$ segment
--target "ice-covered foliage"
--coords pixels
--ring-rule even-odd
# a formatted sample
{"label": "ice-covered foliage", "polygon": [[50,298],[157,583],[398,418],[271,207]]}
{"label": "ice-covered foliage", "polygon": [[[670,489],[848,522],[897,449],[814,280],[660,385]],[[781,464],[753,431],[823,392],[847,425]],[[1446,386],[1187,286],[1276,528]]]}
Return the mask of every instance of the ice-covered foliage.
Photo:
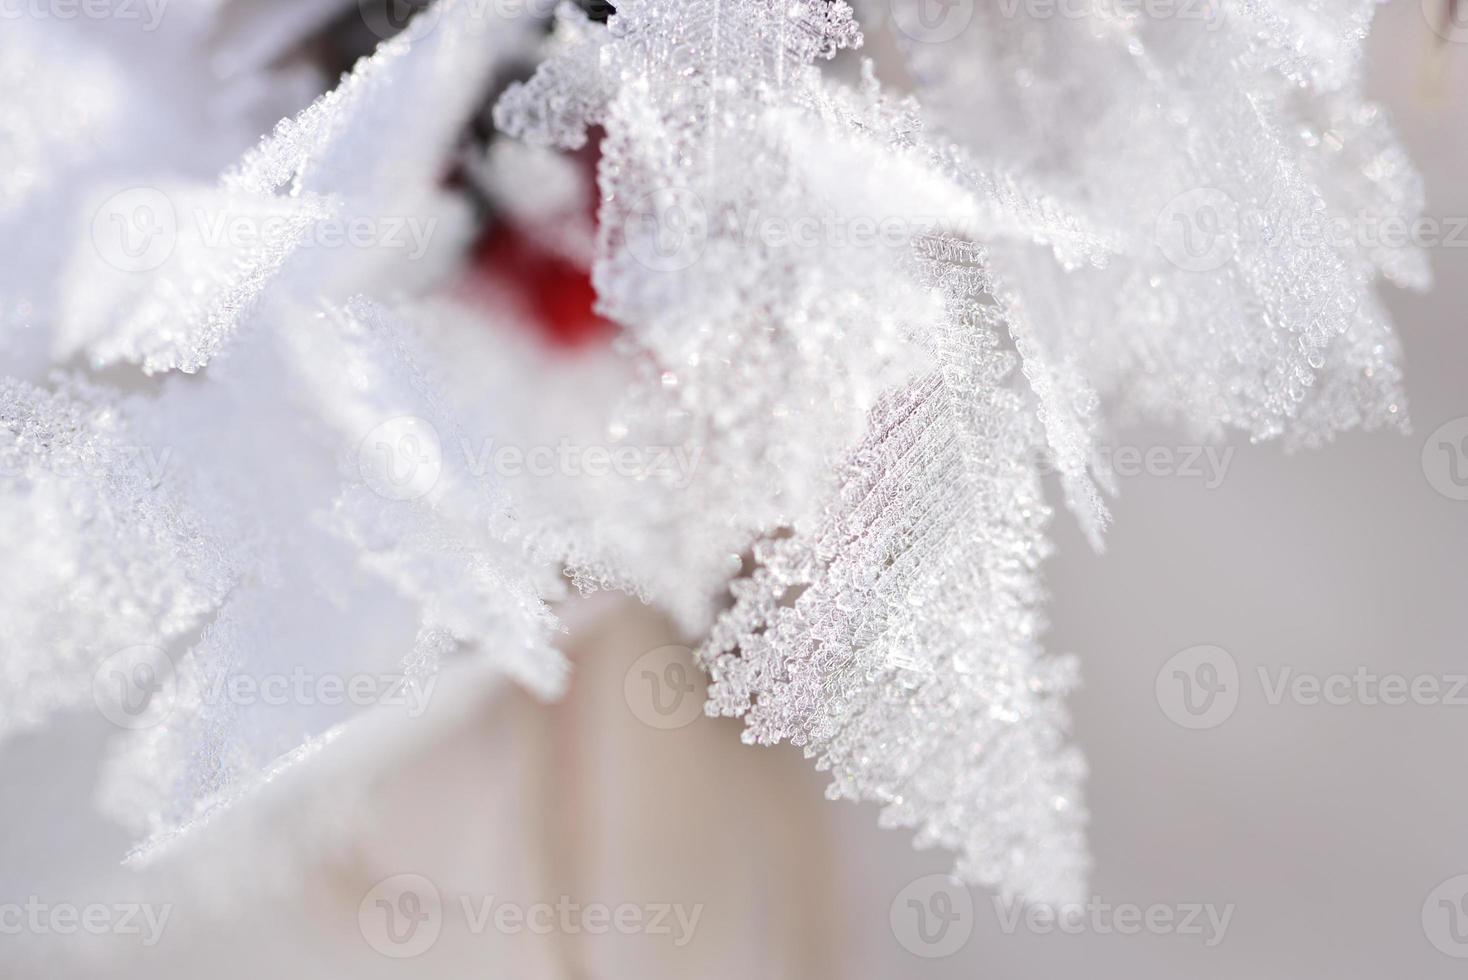
{"label": "ice-covered foliage", "polygon": [[[351,711],[318,703],[277,706],[219,697],[233,682],[291,673],[392,675],[423,686],[443,659],[476,657],[548,696],[563,679],[549,610],[565,588],[621,589],[660,606],[702,643],[712,713],[745,717],[747,741],[798,743],[832,776],[830,796],[881,802],[884,822],[954,851],[968,879],[1036,900],[1071,900],[1085,890],[1083,772],[1062,699],[1078,678],[1075,658],[1044,653],[1040,566],[1049,549],[1043,473],[1096,547],[1103,542],[1111,482],[1093,447],[1108,426],[1145,416],[1208,431],[1315,444],[1346,428],[1405,421],[1395,340],[1374,293],[1376,278],[1425,287],[1423,257],[1358,230],[1415,216],[1422,190],[1381,111],[1362,98],[1359,61],[1372,3],[1224,0],[1176,17],[1100,3],[1073,17],[1042,16],[1022,2],[944,5],[939,23],[921,0],[858,4],[866,31],[899,57],[859,62],[864,28],[842,0],[624,0],[605,24],[564,2],[549,25],[470,0],[444,0],[249,151],[237,135],[304,76],[282,66],[283,26],[320,23],[332,2],[246,17],[239,2],[198,6],[150,43],[178,57],[154,81],[226,62],[236,111],[211,113],[184,93],[150,138],[128,138],[127,120],[152,92],[121,47],[31,26],[1,38],[0,75],[37,66],[36,82],[0,108],[0,147],[21,164],[0,181],[0,232],[35,244],[1,279],[0,351],[16,357],[0,393],[1,529],[16,580],[0,591],[0,735],[91,697],[99,664],[167,673],[168,723],[122,733],[103,786],[106,806],[156,844],[209,817],[327,738]],[[526,241],[588,272],[615,342],[571,355],[535,343],[511,264],[473,276],[477,212],[448,187],[466,176]],[[626,455],[628,466],[504,468],[495,449],[569,445]],[[493,122],[525,146],[466,143],[488,89],[521,58],[540,65],[494,105]],[[596,153],[594,187],[555,151]],[[256,22],[256,43],[199,23]],[[76,67],[46,72],[61,51]]]}

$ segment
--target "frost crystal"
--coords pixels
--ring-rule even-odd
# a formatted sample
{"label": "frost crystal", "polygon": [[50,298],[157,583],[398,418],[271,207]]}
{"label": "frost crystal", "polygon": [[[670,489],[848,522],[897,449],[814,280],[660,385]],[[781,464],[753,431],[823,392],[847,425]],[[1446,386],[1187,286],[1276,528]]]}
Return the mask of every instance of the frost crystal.
{"label": "frost crystal", "polygon": [[[1373,5],[1349,0],[1327,5],[1256,2],[1210,5],[1211,19],[1125,17],[1036,20],[980,6],[970,27],[948,44],[907,43],[908,60],[933,120],[956,138],[997,158],[1020,161],[1055,191],[1087,200],[1086,217],[1127,244],[1102,270],[1081,270],[1058,279],[1032,257],[1006,279],[1045,319],[1035,327],[1053,349],[1066,352],[1098,393],[1125,413],[1175,418],[1206,430],[1238,428],[1253,437],[1319,442],[1342,428],[1402,421],[1405,403],[1396,384],[1395,346],[1371,292],[1376,269],[1402,284],[1425,286],[1428,274],[1416,248],[1374,248],[1384,218],[1410,221],[1421,207],[1421,186],[1378,109],[1360,96],[1359,49]],[[895,11],[899,24],[917,1],[900,0]],[[1332,394],[1343,387],[1361,397],[1348,401]]]}
{"label": "frost crystal", "polygon": [[99,393],[86,390],[47,392],[16,381],[0,381],[0,535],[7,544],[0,600],[0,648],[7,654],[0,664],[0,738],[36,724],[54,709],[82,705],[93,697],[93,685],[109,682],[99,668],[114,654],[139,644],[166,645],[185,636],[219,603],[241,572],[221,541],[211,537],[168,478],[168,452],[138,441],[116,409],[100,404]]}
{"label": "frost crystal", "polygon": [[[714,678],[710,710],[747,717],[751,740],[805,743],[835,773],[834,794],[885,801],[889,819],[962,851],[971,877],[1037,898],[1073,897],[1083,886],[1079,760],[1063,743],[1062,694],[1073,669],[1039,654],[1033,569],[1044,550],[1035,480],[1041,456],[1059,474],[1066,502],[1098,547],[1108,518],[1099,490],[1113,489],[1091,463],[1105,403],[1202,428],[1313,443],[1342,428],[1400,418],[1393,344],[1369,289],[1376,270],[1411,285],[1425,281],[1420,257],[1310,235],[1324,217],[1411,214],[1421,195],[1390,134],[1360,97],[1356,63],[1369,8],[1336,19],[1295,4],[1258,3],[1219,9],[1220,25],[1130,16],[1031,20],[1020,10],[985,7],[957,38],[908,38],[906,49],[921,104],[884,97],[867,67],[858,91],[834,83],[809,63],[858,43],[843,3],[680,3],[631,0],[602,28],[563,5],[545,65],[498,104],[497,122],[537,143],[579,147],[589,125],[603,126],[600,233],[594,271],[602,308],[678,391],[676,412],[737,490],[725,526],[754,544],[755,571],[738,581],[702,655]],[[862,217],[893,232],[863,249],[838,233]],[[1350,162],[1318,152],[1322,137],[1352,145]],[[895,23],[922,23],[913,3],[896,2]]]}
{"label": "frost crystal", "polygon": [[944,289],[947,315],[926,337],[937,367],[877,403],[868,435],[841,466],[841,487],[810,522],[756,548],[757,571],[732,585],[736,604],[718,621],[702,654],[711,674],[710,710],[749,718],[746,740],[767,743],[789,738],[833,772],[831,798],[876,799],[884,804],[883,825],[918,827],[918,843],[960,849],[960,871],[974,880],[1039,900],[1072,901],[1081,893],[1085,859],[1079,786],[1085,764],[1063,741],[1069,723],[1060,697],[1076,682],[1074,658],[1047,659],[1040,653],[1037,568],[1048,548],[1042,534],[1049,512],[1032,462],[1042,436],[1013,378],[1016,357],[998,347],[1000,319],[983,268],[984,252],[963,242],[922,243],[933,281]]}
{"label": "frost crystal", "polygon": [[[973,21],[939,34],[921,0],[859,3],[892,63],[856,62],[864,34],[840,0],[624,0],[604,25],[563,2],[549,27],[471,0],[443,0],[247,151],[312,80],[285,55],[334,10],[330,1],[252,7],[224,0],[189,5],[146,40],[80,36],[65,24],[18,22],[0,37],[0,78],[18,82],[0,114],[0,145],[15,164],[0,182],[0,233],[31,245],[0,273],[0,462],[0,537],[11,556],[0,593],[0,737],[132,682],[166,691],[167,723],[119,733],[103,779],[103,805],[137,832],[143,860],[330,743],[357,708],[301,697],[281,706],[222,694],[284,676],[394,676],[427,688],[443,663],[466,662],[553,696],[565,674],[547,604],[580,589],[620,589],[658,605],[702,643],[712,713],[744,717],[747,741],[798,743],[832,776],[831,796],[881,802],[884,822],[955,851],[968,878],[1034,900],[1072,900],[1085,892],[1083,761],[1069,744],[1064,695],[1077,682],[1076,660],[1041,650],[1046,470],[1093,545],[1102,544],[1113,487],[1094,450],[1110,425],[1140,417],[1311,445],[1347,428],[1405,423],[1397,343],[1373,290],[1377,278],[1420,289],[1430,280],[1423,256],[1369,232],[1416,215],[1423,190],[1382,112],[1361,96],[1360,51],[1373,3],[1248,0],[1202,6],[1203,19],[1097,7],[1078,17],[1032,17],[1022,4],[958,5]],[[616,342],[572,355],[540,343],[516,263],[483,244],[488,227],[589,275]],[[632,455],[632,467],[500,471],[498,451],[571,446]],[[539,67],[494,102],[495,143],[483,119],[497,79],[539,49]],[[383,240],[412,220],[423,237],[411,255]],[[182,83],[222,67],[229,72],[208,98]],[[371,242],[331,243],[340,227],[375,229]]]}

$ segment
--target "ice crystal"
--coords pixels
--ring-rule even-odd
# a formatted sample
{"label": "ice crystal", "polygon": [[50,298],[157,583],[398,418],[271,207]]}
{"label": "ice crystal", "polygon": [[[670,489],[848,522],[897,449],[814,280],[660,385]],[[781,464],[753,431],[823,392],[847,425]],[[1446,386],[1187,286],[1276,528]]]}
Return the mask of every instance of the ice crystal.
{"label": "ice crystal", "polygon": [[104,662],[119,652],[141,644],[168,645],[188,635],[219,603],[241,573],[236,562],[189,508],[170,473],[169,449],[137,440],[116,408],[103,404],[98,393],[81,389],[49,392],[13,380],[0,382],[0,491],[7,556],[0,602],[0,647],[6,651],[0,688],[0,738],[38,723],[54,710],[91,701],[94,681],[105,684]]}
{"label": "ice crystal", "polygon": [[[836,794],[891,802],[890,819],[963,851],[972,877],[1038,898],[1075,895],[1084,871],[1077,761],[1063,743],[1064,719],[1045,681],[1018,680],[1019,700],[989,710],[1009,687],[986,669],[1027,679],[1051,670],[1037,649],[1032,587],[1007,575],[1044,552],[1038,529],[984,511],[992,493],[1022,511],[1035,458],[1047,456],[1086,532],[1098,545],[1108,517],[1091,463],[1104,400],[1204,429],[1240,428],[1253,437],[1316,441],[1341,428],[1400,416],[1393,346],[1369,289],[1374,270],[1420,284],[1421,259],[1308,236],[1334,198],[1377,215],[1410,213],[1420,196],[1391,138],[1355,94],[1364,4],[1337,21],[1295,4],[1249,4],[1219,12],[1219,25],[1103,15],[1078,23],[984,8],[974,29],[906,45],[921,104],[884,97],[868,70],[858,92],[830,83],[809,62],[856,44],[843,4],[680,4],[635,0],[600,28],[564,6],[543,68],[499,103],[499,124],[540,144],[579,147],[589,125],[603,126],[600,233],[595,271],[600,303],[680,391],[679,413],[748,498],[776,503],[767,513],[722,509],[762,544],[703,655],[715,677],[710,710],[747,715],[753,740],[809,743],[837,775]],[[807,248],[782,248],[747,232],[767,213],[821,230]],[[857,216],[901,219],[880,248],[847,249],[834,230]],[[1328,159],[1292,134],[1321,111],[1337,143],[1351,130],[1354,161]],[[903,575],[910,561],[951,588],[931,603]],[[904,411],[920,418],[928,439],[884,440]],[[1010,400],[1005,423],[965,416],[1001,392]],[[951,640],[973,623],[992,623],[959,655]],[[898,477],[943,468],[904,497]],[[998,792],[1040,771],[1030,798]],[[910,664],[925,681],[907,687],[889,662]],[[963,453],[966,425],[994,441]],[[1003,736],[1024,748],[977,759]],[[949,401],[913,394],[937,377]]]}
{"label": "ice crystal", "polygon": [[[323,414],[362,419],[357,432],[369,432],[348,465],[358,471],[334,502],[328,525],[358,548],[363,564],[423,608],[423,626],[471,647],[479,647],[530,688],[548,696],[559,691],[561,659],[544,642],[553,622],[540,599],[540,592],[521,560],[505,495],[490,476],[473,472],[469,457],[455,450],[472,442],[413,353],[411,334],[370,303],[355,301],[338,316],[337,360],[349,368],[350,388],[312,392],[322,399]],[[432,485],[399,500],[380,465],[373,439],[401,439],[400,420],[423,424],[443,446],[421,462],[432,469]],[[397,468],[402,447],[389,444],[387,466]],[[306,362],[321,352],[301,351]]]}
{"label": "ice crystal", "polygon": [[[428,244],[449,239],[456,216],[437,187],[444,161],[492,72],[524,44],[528,23],[494,16],[484,6],[451,0],[440,5],[435,31],[389,41],[311,107],[280,123],[260,145],[222,175],[216,188],[149,188],[166,223],[139,230],[140,235],[168,234],[171,253],[135,269],[108,254],[81,249],[70,279],[75,283],[122,280],[116,287],[77,288],[65,314],[67,349],[85,348],[95,363],[135,362],[151,372],[202,369],[249,317],[275,315],[274,304],[326,296],[342,300],[372,280],[375,270],[404,256],[389,245],[409,218],[446,226]],[[368,241],[345,248],[328,245],[349,227],[366,228]],[[436,111],[421,111],[431,101]]]}
{"label": "ice crystal", "polygon": [[[493,474],[474,473],[458,446],[472,441],[443,398],[427,353],[405,323],[364,299],[317,312],[299,311],[277,329],[254,332],[211,368],[207,385],[171,376],[155,398],[134,407],[149,443],[169,446],[183,472],[208,476],[189,488],[189,498],[240,567],[239,581],[197,638],[172,650],[169,724],[123,733],[108,769],[103,794],[109,811],[146,836],[135,855],[140,861],[253,791],[308,737],[328,737],[366,704],[318,696],[321,688],[367,682],[381,697],[405,687],[426,702],[440,661],[471,659],[501,671],[541,695],[554,695],[563,681],[564,661],[548,644],[554,622],[541,599],[557,595],[551,570],[526,560]],[[272,683],[306,691],[283,700],[233,694],[240,684],[262,692]],[[336,364],[331,377],[316,377],[309,365]],[[258,388],[262,376],[275,379],[272,392]],[[191,419],[202,416],[212,423],[201,430]]]}
{"label": "ice crystal", "polygon": [[1086,863],[1079,786],[1084,767],[1078,753],[1064,744],[1068,723],[1061,697],[1076,680],[1074,658],[1044,658],[1037,645],[1041,627],[1037,566],[1047,550],[1042,531],[1048,516],[1033,461],[1043,438],[1023,393],[1012,384],[1016,357],[999,347],[1001,320],[978,248],[964,242],[923,242],[924,261],[946,296],[946,316],[925,338],[937,366],[877,403],[868,435],[841,465],[841,484],[817,516],[755,549],[756,572],[732,585],[736,604],[718,621],[701,655],[711,674],[710,711],[748,717],[746,740],[767,743],[789,738],[833,773],[830,797],[882,801],[884,825],[917,827],[919,844],[941,844],[961,851],[960,870],[973,880],[1040,900],[1074,900],[1081,891]]}
{"label": "ice crystal", "polygon": [[[1055,191],[1085,197],[1087,218],[1128,245],[1103,270],[1082,270],[1059,279],[1028,256],[1010,282],[1045,318],[1035,328],[1055,349],[1066,352],[1100,395],[1120,402],[1121,410],[1183,420],[1201,429],[1239,428],[1253,437],[1318,442],[1340,428],[1402,421],[1404,401],[1393,380],[1395,351],[1371,292],[1374,269],[1403,284],[1425,286],[1427,273],[1416,248],[1374,248],[1383,219],[1410,220],[1421,206],[1421,187],[1379,111],[1360,96],[1359,49],[1372,4],[1351,2],[1329,5],[1251,3],[1208,5],[1209,19],[1133,17],[1037,20],[979,7],[969,28],[947,44],[907,43],[905,51],[933,123],[989,156],[1026,162]],[[1352,406],[1323,394],[1343,387],[1363,397]],[[1317,396],[1332,401],[1335,411],[1314,407]]]}
{"label": "ice crystal", "polygon": [[[1140,416],[1300,443],[1405,419],[1396,341],[1373,290],[1376,278],[1425,287],[1424,258],[1368,233],[1420,209],[1423,191],[1381,111],[1361,96],[1359,52],[1373,4],[1249,0],[1201,7],[1205,20],[1096,8],[1079,17],[1034,17],[1020,5],[954,5],[974,21],[937,37],[912,0],[860,4],[874,30],[892,30],[905,65],[858,71],[863,32],[840,0],[624,0],[604,25],[563,2],[543,42],[535,19],[465,0],[444,0],[228,167],[310,74],[283,67],[294,38],[326,21],[332,2],[245,6],[225,1],[190,5],[149,42],[157,72],[135,81],[125,44],[22,22],[0,38],[0,77],[29,80],[0,112],[0,144],[16,164],[0,182],[0,232],[35,244],[1,272],[0,348],[15,379],[0,383],[0,538],[14,557],[0,599],[0,736],[92,696],[99,663],[141,647],[173,683],[170,724],[120,734],[104,778],[104,805],[138,832],[142,858],[224,811],[333,738],[353,711],[316,702],[242,703],[218,692],[306,668],[316,677],[388,672],[428,685],[441,662],[466,661],[554,695],[566,667],[548,642],[566,576],[585,590],[618,588],[657,604],[703,642],[712,713],[744,716],[749,742],[794,741],[832,773],[831,796],[881,802],[884,822],[956,851],[969,879],[1036,900],[1070,900],[1085,889],[1083,762],[1070,744],[1063,696],[1077,682],[1076,660],[1043,652],[1039,566],[1048,549],[1042,471],[1055,472],[1063,502],[1098,547],[1109,519],[1094,445],[1108,426]],[[589,266],[599,314],[617,324],[616,344],[573,357],[537,346],[512,282],[467,273],[478,207],[560,261]],[[498,446],[630,452],[632,468],[499,472]],[[495,123],[526,146],[464,139],[497,75],[540,46],[540,66],[494,105]],[[400,227],[408,218],[432,224],[420,255],[369,244],[322,248],[333,226]],[[556,150],[599,154],[594,188]],[[183,83],[224,68],[215,102]],[[474,206],[449,189],[459,179],[483,192]],[[158,225],[137,220],[173,215],[159,255]]]}

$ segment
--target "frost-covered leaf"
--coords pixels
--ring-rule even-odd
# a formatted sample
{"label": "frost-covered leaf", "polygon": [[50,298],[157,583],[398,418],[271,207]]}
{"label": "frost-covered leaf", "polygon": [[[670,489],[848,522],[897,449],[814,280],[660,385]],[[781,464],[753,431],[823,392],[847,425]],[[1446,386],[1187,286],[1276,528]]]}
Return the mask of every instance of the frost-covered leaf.
{"label": "frost-covered leaf", "polygon": [[1081,755],[1066,744],[1069,722],[1061,698],[1077,681],[1074,658],[1047,658],[1037,646],[1042,627],[1037,567],[1049,548],[1042,531],[1050,512],[1041,495],[1035,462],[1042,435],[1024,396],[1012,383],[1017,357],[999,347],[1003,315],[997,308],[979,249],[958,242],[932,244],[923,260],[947,298],[945,317],[927,335],[938,368],[882,399],[873,410],[869,435],[842,465],[842,483],[817,517],[755,548],[756,571],[733,585],[735,605],[720,618],[700,655],[712,678],[709,711],[747,716],[746,740],[764,744],[789,739],[834,775],[828,796],[884,803],[883,825],[918,828],[918,845],[941,845],[960,851],[960,871],[972,880],[1039,901],[1069,901],[1084,893],[1086,867]]}
{"label": "frost-covered leaf", "polygon": [[94,684],[107,685],[105,662],[143,645],[165,653],[216,608],[242,572],[233,554],[181,497],[172,447],[136,440],[124,417],[95,391],[70,387],[52,392],[8,379],[0,380],[0,533],[8,558],[0,575],[0,737],[41,723],[51,711],[93,703]]}

